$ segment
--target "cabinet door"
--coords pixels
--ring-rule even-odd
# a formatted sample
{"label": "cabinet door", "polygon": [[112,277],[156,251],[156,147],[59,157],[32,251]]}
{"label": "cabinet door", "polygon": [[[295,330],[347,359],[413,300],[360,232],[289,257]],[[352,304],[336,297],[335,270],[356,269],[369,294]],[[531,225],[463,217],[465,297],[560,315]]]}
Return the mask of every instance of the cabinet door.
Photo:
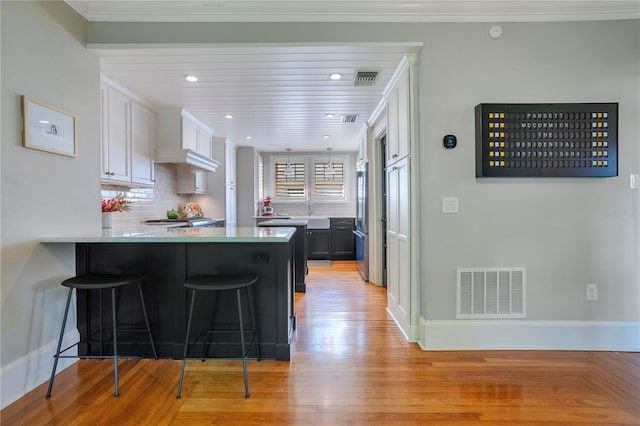
{"label": "cabinet door", "polygon": [[331,254],[332,243],[331,236],[331,229],[325,230],[308,230],[308,242],[309,246],[308,255],[308,259],[321,260],[331,260]]}
{"label": "cabinet door", "polygon": [[229,143],[225,143],[225,181],[227,185],[236,185],[236,147]]}
{"label": "cabinet door", "polygon": [[394,162],[398,159],[398,105],[397,92],[394,88],[391,92],[387,105],[387,134],[386,153],[387,164]]}
{"label": "cabinet door", "polygon": [[410,209],[409,196],[410,190],[409,159],[406,158],[387,168],[388,201],[387,210],[388,214],[387,231],[387,285],[388,307],[405,333],[409,332],[410,316],[410,299],[411,284],[409,271],[410,265]]}
{"label": "cabinet door", "polygon": [[188,167],[182,167],[178,164],[177,173],[177,193],[182,194],[205,194],[207,189],[206,182],[206,172],[191,172]]}
{"label": "cabinet door", "polygon": [[332,260],[351,260],[355,259],[355,237],[353,233],[353,226],[349,227],[342,226],[340,227],[332,228],[332,242],[333,246],[332,255]]}
{"label": "cabinet door", "polygon": [[405,158],[409,153],[410,136],[409,91],[409,74],[406,70],[397,88],[397,115],[398,119],[397,134],[397,141],[396,152],[399,158]]}
{"label": "cabinet door", "polygon": [[138,103],[134,101],[131,104],[131,134],[132,178],[132,182],[144,184],[154,184],[153,144],[153,133],[154,129],[153,114],[150,110]]}
{"label": "cabinet door", "polygon": [[121,181],[131,181],[130,147],[130,136],[129,132],[130,116],[130,99],[123,94],[112,88],[107,86],[106,88],[105,129],[103,141],[103,169],[102,176],[106,179]]}
{"label": "cabinet door", "polygon": [[226,185],[225,216],[225,222],[226,226],[237,226],[237,202],[236,187],[232,185]]}
{"label": "cabinet door", "polygon": [[187,117],[182,116],[182,148],[191,150],[197,152],[198,148],[198,140],[199,126]]}
{"label": "cabinet door", "polygon": [[388,120],[387,143],[387,148],[386,157],[389,165],[409,155],[410,151],[410,98],[409,75],[408,71],[405,71],[397,85],[391,92],[387,107]]}
{"label": "cabinet door", "polygon": [[211,139],[213,135],[206,130],[200,128],[198,132],[197,147],[196,152],[208,158],[212,158],[212,141]]}

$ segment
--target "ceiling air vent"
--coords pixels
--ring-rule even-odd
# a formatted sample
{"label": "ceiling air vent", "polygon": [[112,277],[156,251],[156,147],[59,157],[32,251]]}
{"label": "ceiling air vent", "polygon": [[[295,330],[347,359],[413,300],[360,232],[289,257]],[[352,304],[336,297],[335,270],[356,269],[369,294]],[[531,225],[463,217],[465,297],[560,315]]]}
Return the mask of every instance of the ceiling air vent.
{"label": "ceiling air vent", "polygon": [[341,118],[341,123],[355,123],[357,119],[358,115],[356,114],[349,114],[345,115],[342,115]]}
{"label": "ceiling air vent", "polygon": [[376,71],[357,71],[355,76],[354,85],[357,86],[370,86],[375,84],[379,73]]}

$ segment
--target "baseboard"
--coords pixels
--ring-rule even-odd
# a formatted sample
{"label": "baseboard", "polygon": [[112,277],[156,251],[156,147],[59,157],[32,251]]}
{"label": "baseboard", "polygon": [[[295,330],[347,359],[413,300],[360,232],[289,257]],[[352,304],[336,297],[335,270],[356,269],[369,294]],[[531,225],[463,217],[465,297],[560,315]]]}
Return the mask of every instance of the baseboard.
{"label": "baseboard", "polygon": [[419,343],[423,350],[578,350],[601,351],[640,351],[640,321],[540,321],[518,320],[460,320],[428,321],[420,318]]}
{"label": "baseboard", "polygon": [[[57,344],[56,340],[4,366],[0,370],[0,381],[1,385],[0,404],[2,409],[14,402],[49,379],[53,365],[53,356],[56,350]],[[79,334],[76,328],[66,333],[63,342],[63,348],[67,347],[78,341]],[[58,363],[57,372],[60,372],[77,361],[76,359],[61,358]],[[71,355],[73,351],[72,349],[64,355]],[[41,395],[44,399],[45,394]]]}

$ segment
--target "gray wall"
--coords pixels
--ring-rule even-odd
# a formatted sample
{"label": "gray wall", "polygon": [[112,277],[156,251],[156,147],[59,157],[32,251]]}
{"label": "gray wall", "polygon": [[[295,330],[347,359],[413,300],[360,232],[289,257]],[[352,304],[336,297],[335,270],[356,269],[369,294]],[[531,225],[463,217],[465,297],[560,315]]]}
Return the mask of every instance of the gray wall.
{"label": "gray wall", "polygon": [[[531,319],[592,321],[639,321],[640,192],[628,189],[628,174],[640,172],[640,21],[609,22],[504,24],[504,37],[495,41],[487,39],[488,24],[214,24],[89,23],[87,35],[90,42],[377,42],[421,42],[425,45],[419,59],[420,149],[422,228],[420,234],[422,258],[411,260],[422,264],[421,315],[426,321],[454,318],[455,268],[481,266],[524,266],[528,268],[528,312]],[[2,406],[46,377],[59,323],[63,296],[58,281],[73,273],[72,247],[43,247],[36,241],[46,235],[99,228],[99,75],[99,61],[84,48],[86,22],[61,2],[2,2],[2,153],[1,253],[2,257]],[[620,177],[603,179],[544,179],[475,180],[473,107],[480,102],[591,102],[620,102]],[[78,114],[79,157],[75,159],[22,148],[20,96],[25,94]],[[459,215],[439,214],[441,196],[460,196]],[[584,285],[588,282],[600,284],[600,301],[588,303],[584,300]],[[441,137],[447,133],[457,133],[460,147],[450,152],[441,149]]]}
{"label": "gray wall", "polygon": [[[60,284],[60,280],[74,274],[73,247],[40,245],[38,239],[47,235],[79,232],[100,228],[100,176],[96,172],[100,167],[99,76],[99,60],[84,48],[87,22],[62,2],[13,2],[1,1],[1,49],[2,53],[1,88],[2,115],[1,138],[2,193],[1,218],[1,321],[2,407],[42,382],[42,373],[51,368],[51,358],[61,319],[65,293]],[[78,158],[73,158],[22,147],[22,127],[21,98],[22,94],[77,114]]]}
{"label": "gray wall", "polygon": [[[424,252],[421,316],[439,320],[455,318],[455,270],[459,267],[489,267],[522,266],[527,268],[528,320],[600,320],[615,321],[640,319],[639,191],[629,189],[629,174],[640,172],[640,25],[638,21],[623,22],[503,24],[504,36],[496,41],[487,37],[488,24],[449,25],[426,39],[419,65],[420,75],[422,206],[425,226],[421,234]],[[474,105],[492,103],[593,102],[619,102],[619,178],[476,179],[474,172]],[[442,196],[460,196],[460,215],[447,215],[440,213]],[[440,140],[447,133],[457,134],[460,147],[451,151],[443,149]],[[599,284],[599,301],[585,301],[586,283]]]}
{"label": "gray wall", "polygon": [[[420,156],[419,161],[422,217],[420,234],[422,258],[413,260],[421,263],[420,316],[426,320],[447,320],[455,318],[455,273],[457,267],[494,267],[525,266],[528,273],[528,318],[541,320],[632,321],[640,320],[640,191],[629,189],[629,173],[640,173],[640,20],[595,22],[505,23],[503,37],[492,41],[488,36],[489,23],[440,24],[404,23],[395,24],[339,23],[169,24],[91,23],[88,29],[90,43],[159,42],[261,43],[298,42],[418,42],[424,44],[419,59]],[[619,177],[602,179],[476,179],[474,168],[474,105],[485,102],[619,102]],[[442,196],[460,196],[460,213],[454,216],[440,213]],[[460,146],[450,152],[441,148],[442,135],[457,133]],[[585,284],[598,283],[600,296],[596,303],[585,301]]]}

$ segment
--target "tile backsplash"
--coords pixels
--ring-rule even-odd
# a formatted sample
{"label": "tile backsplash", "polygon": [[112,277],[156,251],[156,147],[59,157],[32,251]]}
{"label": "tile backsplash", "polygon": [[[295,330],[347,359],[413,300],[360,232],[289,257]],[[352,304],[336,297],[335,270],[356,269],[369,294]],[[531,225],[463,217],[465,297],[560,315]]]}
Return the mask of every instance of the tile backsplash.
{"label": "tile backsplash", "polygon": [[144,220],[166,218],[166,210],[177,209],[180,204],[185,203],[189,201],[189,197],[185,195],[178,195],[176,185],[176,166],[172,164],[155,164],[155,184],[153,188],[130,188],[124,187],[103,185],[101,191],[102,198],[110,198],[119,193],[125,194],[126,199],[132,202],[131,211],[125,212],[118,212],[113,215],[113,227],[137,226]]}
{"label": "tile backsplash", "polygon": [[[318,203],[276,203],[272,202],[271,205],[273,208],[276,215],[312,216],[346,217],[355,217],[356,211],[356,206],[355,202],[337,203]],[[261,204],[257,208],[261,209]]]}

